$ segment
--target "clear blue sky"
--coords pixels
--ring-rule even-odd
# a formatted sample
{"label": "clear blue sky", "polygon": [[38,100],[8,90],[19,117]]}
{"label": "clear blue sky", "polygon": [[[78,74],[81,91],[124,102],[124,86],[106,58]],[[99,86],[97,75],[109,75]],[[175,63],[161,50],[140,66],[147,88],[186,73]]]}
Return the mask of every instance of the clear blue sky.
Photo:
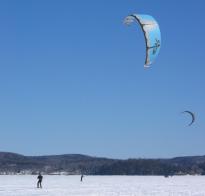
{"label": "clear blue sky", "polygon": [[[205,88],[205,73],[204,56],[205,38],[204,13],[205,2],[201,0],[196,1],[132,0],[89,0],[85,1],[81,0],[56,1],[51,0],[37,1],[32,0],[8,1],[0,1],[0,138],[0,150],[20,153],[30,155],[77,153],[118,158],[139,157],[168,157],[188,155],[200,155],[205,154]],[[162,46],[159,56],[150,69],[144,70],[145,46],[143,34],[138,24],[127,27],[122,24],[124,17],[132,13],[149,14],[155,17],[160,26],[162,35]],[[190,110],[196,113],[196,122],[191,127],[186,126],[191,118],[187,115],[179,114],[184,110]]]}

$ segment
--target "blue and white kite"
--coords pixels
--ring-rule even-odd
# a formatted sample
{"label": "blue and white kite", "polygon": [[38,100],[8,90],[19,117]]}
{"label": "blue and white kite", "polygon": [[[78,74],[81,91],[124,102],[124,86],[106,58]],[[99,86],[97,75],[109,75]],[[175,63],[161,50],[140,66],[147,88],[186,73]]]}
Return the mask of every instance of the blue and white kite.
{"label": "blue and white kite", "polygon": [[157,56],[158,56],[161,45],[161,35],[158,23],[157,22],[152,16],[148,15],[141,15],[134,14],[127,16],[124,21],[124,23],[128,25],[135,21],[137,21],[140,25],[144,33],[144,35],[146,43],[146,58],[144,67],[148,67],[153,63]]}

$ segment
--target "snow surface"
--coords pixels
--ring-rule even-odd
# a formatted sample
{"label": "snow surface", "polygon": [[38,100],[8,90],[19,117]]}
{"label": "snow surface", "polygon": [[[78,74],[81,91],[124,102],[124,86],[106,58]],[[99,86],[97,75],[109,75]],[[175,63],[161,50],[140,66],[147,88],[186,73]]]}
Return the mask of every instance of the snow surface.
{"label": "snow surface", "polygon": [[167,178],[160,176],[85,176],[82,183],[80,180],[80,176],[44,176],[42,189],[37,189],[36,186],[37,180],[37,176],[28,175],[24,176],[16,175],[10,176],[2,175],[0,178],[0,196],[205,196],[205,176],[175,176]]}

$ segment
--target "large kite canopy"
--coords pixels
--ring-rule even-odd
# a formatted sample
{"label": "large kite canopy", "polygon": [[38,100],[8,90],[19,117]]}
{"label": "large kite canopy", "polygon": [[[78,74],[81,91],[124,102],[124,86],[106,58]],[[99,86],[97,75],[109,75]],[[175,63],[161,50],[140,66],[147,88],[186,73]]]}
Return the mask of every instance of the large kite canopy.
{"label": "large kite canopy", "polygon": [[193,112],[189,111],[184,111],[181,113],[186,113],[190,115],[192,119],[190,123],[189,122],[189,126],[193,124],[195,120],[195,114]]}
{"label": "large kite canopy", "polygon": [[135,21],[137,21],[140,25],[144,33],[144,35],[146,43],[146,58],[144,67],[149,67],[154,61],[158,55],[161,45],[161,35],[158,23],[157,22],[152,16],[148,15],[141,15],[133,14],[128,16],[127,16],[124,21],[124,23],[128,25]]}

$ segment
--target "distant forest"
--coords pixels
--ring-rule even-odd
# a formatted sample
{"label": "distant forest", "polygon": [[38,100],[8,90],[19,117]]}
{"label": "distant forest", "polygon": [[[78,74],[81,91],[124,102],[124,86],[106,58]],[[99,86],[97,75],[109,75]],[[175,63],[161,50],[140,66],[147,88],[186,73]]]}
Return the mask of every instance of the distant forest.
{"label": "distant forest", "polygon": [[162,175],[166,176],[179,175],[184,175],[188,174],[193,175],[205,175],[205,156],[200,156],[180,157],[169,159],[129,159],[125,160],[102,158],[88,156],[84,155],[76,154],[56,155],[44,156],[24,156],[19,154],[3,152],[0,152],[0,175],[13,174],[37,174],[40,172],[44,174],[57,175],[77,175],[81,174],[88,175]]}

